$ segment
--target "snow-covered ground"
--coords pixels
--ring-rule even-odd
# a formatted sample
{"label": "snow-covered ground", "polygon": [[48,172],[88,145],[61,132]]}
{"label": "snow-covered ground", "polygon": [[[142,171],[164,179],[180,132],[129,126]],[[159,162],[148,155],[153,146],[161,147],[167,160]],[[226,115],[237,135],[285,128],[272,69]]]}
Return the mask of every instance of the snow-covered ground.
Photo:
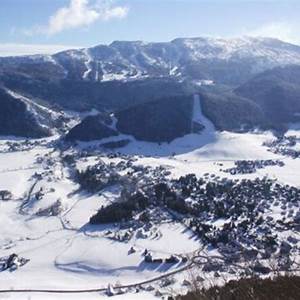
{"label": "snow-covered ground", "polygon": [[[266,147],[262,146],[263,142],[274,139],[274,137],[270,132],[262,133],[239,133],[223,132],[207,133],[205,132],[201,134],[189,134],[182,138],[179,138],[168,144],[164,143],[160,145],[152,143],[133,141],[126,146],[117,150],[123,154],[131,155],[138,159],[134,164],[138,164],[148,165],[153,167],[163,165],[168,167],[172,174],[172,177],[176,178],[189,173],[194,173],[198,176],[202,176],[207,173],[214,174],[218,176],[230,178],[254,178],[267,176],[271,178],[276,178],[281,182],[296,186],[300,186],[297,175],[300,169],[300,160],[272,153]],[[220,171],[234,166],[234,161],[239,160],[257,160],[275,159],[280,159],[285,163],[285,167],[272,166],[260,169],[254,174],[232,175]],[[103,157],[99,156],[106,161],[120,162],[118,157],[107,161],[106,154]],[[93,156],[88,159],[94,162]],[[86,143],[84,147],[92,146]],[[81,162],[88,166],[87,162]]]}
{"label": "snow-covered ground", "polygon": [[[154,268],[147,267],[143,262],[142,253],[146,247],[156,255],[165,255],[169,253],[181,253],[194,251],[199,248],[199,242],[191,238],[191,232],[182,232],[186,229],[180,224],[164,224],[158,229],[162,232],[161,237],[152,241],[147,241],[136,239],[128,244],[113,241],[105,237],[104,233],[110,226],[91,227],[87,224],[90,216],[94,214],[101,206],[114,199],[119,193],[113,188],[103,192],[101,196],[78,193],[73,193],[79,188],[69,178],[68,170],[64,168],[59,159],[59,154],[46,147],[27,151],[0,154],[0,190],[9,189],[14,195],[13,201],[0,201],[0,226],[1,230],[0,241],[0,258],[14,253],[31,260],[28,264],[14,272],[5,271],[0,273],[0,289],[36,288],[41,289],[79,289],[107,287],[109,283],[114,284],[118,282],[125,284],[134,283],[157,276],[165,271],[158,266]],[[41,209],[46,208],[59,199],[62,203],[63,211],[60,216],[42,217],[35,215]],[[29,191],[35,183],[34,174],[43,174],[41,178],[34,187],[34,192],[42,189],[45,194],[42,200],[31,199],[21,210],[22,204],[27,199]],[[135,246],[138,251],[130,256],[128,252],[131,246]],[[32,299],[45,299],[40,295],[35,295]],[[44,159],[51,162],[50,170]],[[55,297],[47,296],[47,299],[58,299]],[[95,298],[99,299],[99,295],[95,294]],[[91,295],[84,299],[90,299]]]}
{"label": "snow-covered ground", "polygon": [[[181,265],[174,265],[168,268],[156,265],[150,267],[144,263],[142,253],[146,248],[156,256],[165,257],[173,253],[180,254],[191,253],[201,248],[201,243],[180,223],[173,222],[160,224],[157,228],[159,235],[150,239],[134,238],[126,243],[109,239],[106,235],[107,230],[114,229],[115,225],[92,226],[88,224],[89,218],[102,206],[114,201],[120,193],[116,186],[93,195],[78,191],[78,185],[72,181],[70,171],[62,162],[60,152],[49,146],[38,146],[32,150],[7,153],[0,153],[0,190],[10,190],[13,194],[13,200],[0,202],[0,258],[15,253],[30,260],[26,265],[13,272],[8,271],[0,272],[0,289],[82,289],[105,288],[110,284],[127,284],[136,283],[159,276],[167,272],[177,269]],[[269,133],[245,133],[215,132],[212,124],[202,115],[201,107],[195,106],[196,114],[193,118],[206,126],[203,132],[191,134],[167,144],[160,145],[132,140],[132,142],[117,151],[135,158],[134,164],[154,167],[163,165],[171,172],[170,176],[176,178],[193,172],[198,176],[204,176],[208,173],[217,176],[231,178],[251,178],[267,176],[294,186],[299,186],[300,159],[294,159],[269,152],[261,143],[275,138]],[[272,166],[261,169],[254,174],[240,175],[231,175],[221,171],[233,166],[235,159],[279,159],[285,162],[285,167]],[[8,299],[98,299],[107,297],[102,293],[94,293],[79,295],[28,294],[6,294],[2,296]],[[121,158],[110,158],[104,153],[95,156],[79,159],[76,163],[79,170],[93,164],[100,158],[106,162],[119,162]],[[63,211],[57,216],[37,216],[39,211],[48,207],[59,199]],[[154,299],[154,293],[141,292],[136,295],[133,291],[113,299]],[[30,197],[30,193],[41,191],[45,194],[41,200]],[[188,274],[184,272],[175,276],[181,283]],[[0,140],[0,149],[4,148],[5,140]],[[132,246],[137,251],[132,254],[128,252]],[[293,128],[292,134],[298,133],[297,129]],[[194,99],[200,103],[198,97]]]}

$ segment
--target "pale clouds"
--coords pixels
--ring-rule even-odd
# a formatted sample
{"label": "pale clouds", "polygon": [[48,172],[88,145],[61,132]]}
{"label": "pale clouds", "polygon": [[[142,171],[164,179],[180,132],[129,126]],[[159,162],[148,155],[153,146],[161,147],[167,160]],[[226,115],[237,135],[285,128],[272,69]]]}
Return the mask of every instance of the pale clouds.
{"label": "pale clouds", "polygon": [[247,32],[247,35],[252,36],[268,37],[275,38],[288,42],[298,44],[300,44],[300,34],[299,25],[295,24],[291,24],[287,22],[275,22],[271,23],[265,24],[249,32]]}
{"label": "pale clouds", "polygon": [[0,43],[0,57],[7,56],[18,56],[23,55],[44,54],[51,54],[69,49],[79,48],[79,47],[64,45],[49,45],[31,44],[27,44],[7,43]]}
{"label": "pale clouds", "polygon": [[71,0],[68,6],[60,8],[50,17],[47,26],[37,26],[32,29],[23,32],[28,35],[32,35],[38,33],[45,33],[51,35],[59,33],[69,29],[74,29],[88,26],[97,21],[107,21],[113,19],[121,19],[127,16],[128,12],[128,7],[122,6],[118,6],[114,5],[112,0]]}

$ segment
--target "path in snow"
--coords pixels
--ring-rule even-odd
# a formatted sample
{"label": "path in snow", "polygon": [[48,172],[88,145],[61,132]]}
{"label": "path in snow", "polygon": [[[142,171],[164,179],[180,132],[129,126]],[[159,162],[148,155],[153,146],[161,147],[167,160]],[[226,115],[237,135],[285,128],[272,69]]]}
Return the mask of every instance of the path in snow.
{"label": "path in snow", "polygon": [[[166,142],[158,144],[159,143],[141,141],[137,140],[130,135],[120,134],[120,135],[107,138],[101,140],[102,143],[122,140],[126,139],[132,141],[127,145],[118,149],[118,152],[129,155],[141,155],[154,157],[163,156],[167,156],[175,154],[177,155],[191,152],[207,145],[215,143],[218,135],[212,122],[204,116],[202,112],[201,103],[199,95],[194,95],[194,102],[193,113],[191,123],[191,128],[194,122],[204,125],[206,127],[198,133],[193,133],[193,132],[182,137],[178,137],[169,143]],[[90,143],[80,143],[80,147],[95,146],[95,141]],[[115,127],[118,119],[114,118],[114,122],[110,127],[115,129]]]}
{"label": "path in snow", "polygon": [[212,122],[203,115],[201,104],[201,100],[199,95],[195,93],[194,98],[193,116],[192,119],[192,133],[193,131],[193,125],[194,123],[198,123],[204,125],[205,127],[203,133],[205,132],[207,134],[211,134],[215,132],[215,128]]}
{"label": "path in snow", "polygon": [[97,61],[96,66],[95,81],[98,82],[99,80],[99,61],[98,63]]}
{"label": "path in snow", "polygon": [[87,58],[87,62],[86,60],[85,65],[87,69],[84,73],[83,75],[83,79],[88,79],[88,77],[90,73],[92,70],[91,61],[92,63],[92,58],[89,53],[89,50],[88,49],[84,49],[86,50],[84,51]]}

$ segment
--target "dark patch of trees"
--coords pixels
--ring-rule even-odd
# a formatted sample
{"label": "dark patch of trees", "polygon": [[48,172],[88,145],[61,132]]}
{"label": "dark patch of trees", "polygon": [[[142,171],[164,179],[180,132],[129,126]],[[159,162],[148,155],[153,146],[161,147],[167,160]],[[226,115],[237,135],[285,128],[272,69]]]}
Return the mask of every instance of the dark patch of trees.
{"label": "dark patch of trees", "polygon": [[149,204],[149,200],[147,196],[140,192],[137,192],[132,195],[125,201],[117,202],[111,204],[106,207],[102,207],[95,215],[90,218],[90,224],[98,224],[111,223],[131,220],[135,212],[143,211]]}
{"label": "dark patch of trees", "polygon": [[207,289],[203,288],[199,282],[192,283],[193,289],[186,296],[178,296],[175,300],[215,300],[219,299],[224,300],[234,300],[238,299],[249,300],[284,300],[282,299],[296,300],[300,299],[300,276],[280,276],[272,279],[270,278],[265,279],[257,278],[252,278],[236,280],[232,280],[228,282],[223,286],[213,286]]}
{"label": "dark patch of trees", "polygon": [[103,164],[99,164],[94,166],[89,166],[85,171],[81,171],[77,170],[76,172],[76,176],[75,177],[77,182],[80,184],[81,188],[89,192],[96,192],[109,186],[113,185],[117,183],[121,180],[121,176],[116,172],[111,169],[107,165]]}
{"label": "dark patch of trees", "polygon": [[170,142],[176,138],[183,136],[191,132],[191,121],[193,105],[193,96],[179,96],[177,97],[167,97],[127,109],[116,113],[116,116],[118,120],[117,127],[120,132],[127,134],[133,135],[136,139],[154,142]]}

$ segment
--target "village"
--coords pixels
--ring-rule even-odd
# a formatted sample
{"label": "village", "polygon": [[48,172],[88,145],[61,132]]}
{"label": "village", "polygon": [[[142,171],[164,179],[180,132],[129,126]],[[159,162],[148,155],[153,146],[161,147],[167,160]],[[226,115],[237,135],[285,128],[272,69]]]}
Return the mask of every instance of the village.
{"label": "village", "polygon": [[[172,219],[183,224],[197,235],[207,249],[216,249],[229,267],[231,263],[252,263],[252,267],[247,271],[265,274],[272,272],[271,266],[266,266],[269,260],[276,260],[276,270],[287,270],[299,267],[295,259],[299,257],[300,208],[299,204],[300,190],[294,187],[280,184],[274,180],[263,178],[235,180],[225,178],[211,177],[197,178],[193,173],[183,176],[176,180],[168,178],[169,171],[163,167],[155,168],[133,165],[132,157],[120,156],[122,160],[116,164],[112,163],[106,164],[101,161],[81,172],[77,172],[77,180],[83,189],[87,189],[91,192],[96,192],[109,185],[119,184],[121,189],[119,200],[107,206],[99,208],[98,213],[90,217],[90,224],[120,223],[120,226],[116,233],[111,231],[107,233],[109,237],[123,242],[127,242],[136,235],[145,238],[152,236],[157,224]],[[239,174],[250,173],[257,168],[276,165],[283,167],[283,162],[274,160],[237,162],[235,172],[229,172]],[[145,249],[145,263],[163,263],[165,259],[155,258]],[[165,261],[176,263],[181,260],[171,257]],[[220,270],[224,268],[221,263]],[[129,251],[135,251],[132,247]]]}
{"label": "village", "polygon": [[295,148],[295,147],[300,140],[298,136],[292,135],[288,136],[284,135],[276,138],[275,140],[271,141],[264,142],[263,145],[269,149],[267,150],[276,154],[279,154],[290,157],[294,159],[299,158],[300,156],[300,151]]}
{"label": "village", "polygon": [[231,175],[242,174],[247,174],[256,173],[257,169],[262,169],[269,166],[277,166],[282,167],[284,166],[284,162],[279,160],[274,160],[268,159],[270,160],[242,160],[236,161],[234,162],[235,166],[235,167],[223,170],[222,171],[226,173],[230,173]]}
{"label": "village", "polygon": [[35,140],[25,139],[27,140],[22,140],[18,141],[14,140],[8,140],[4,143],[1,143],[0,152],[1,153],[10,153],[22,151],[26,151],[36,148],[34,147],[45,146],[49,144],[49,143],[50,142],[45,139],[39,140]]}
{"label": "village", "polygon": [[[130,155],[115,152],[102,152],[101,148],[95,147],[80,149],[70,147],[64,148],[58,142],[53,150],[48,143],[49,150],[46,154],[35,156],[34,166],[42,166],[41,171],[33,173],[31,180],[32,189],[26,199],[22,201],[18,211],[22,215],[37,218],[58,218],[66,229],[73,227],[62,217],[66,212],[64,199],[58,199],[33,211],[35,204],[51,198],[60,179],[59,174],[67,171],[69,178],[77,187],[73,195],[85,193],[99,197],[108,189],[113,188],[118,191],[118,196],[104,205],[99,205],[95,213],[85,219],[90,232],[97,231],[100,226],[109,226],[98,235],[103,239],[124,245],[127,257],[136,256],[145,269],[159,268],[172,271],[162,279],[159,275],[154,282],[126,288],[111,284],[102,291],[109,296],[140,290],[151,292],[158,296],[163,295],[166,288],[177,284],[187,288],[192,285],[192,280],[187,278],[178,280],[175,274],[196,268],[198,281],[204,281],[207,277],[217,279],[229,276],[264,276],[279,272],[300,272],[300,238],[300,189],[267,177],[241,178],[237,175],[255,175],[256,171],[268,167],[285,167],[285,163],[280,159],[250,160],[237,160],[233,162],[234,166],[226,169],[222,163],[216,163],[216,167],[221,167],[219,174],[209,173],[199,176],[192,173],[175,178],[171,175],[172,169],[166,165],[153,166],[140,163],[144,156]],[[141,245],[167,238],[160,227],[165,224],[180,224],[198,243],[198,249],[191,251],[169,251],[165,254],[154,251],[150,247]],[[1,272],[14,272],[35,262],[26,255],[11,251],[0,259]],[[11,190],[0,190],[0,201],[8,202],[16,198]],[[39,184],[47,181],[47,188]],[[233,177],[222,177],[222,172]]]}

